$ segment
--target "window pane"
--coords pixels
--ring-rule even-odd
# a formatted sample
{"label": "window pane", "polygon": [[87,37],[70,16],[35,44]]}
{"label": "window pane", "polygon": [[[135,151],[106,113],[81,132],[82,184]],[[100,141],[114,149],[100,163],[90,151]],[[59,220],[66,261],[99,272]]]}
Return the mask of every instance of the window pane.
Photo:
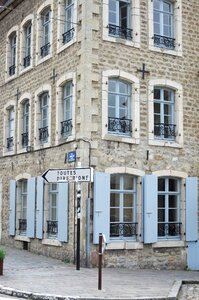
{"label": "window pane", "polygon": [[169,222],[176,222],[177,220],[177,209],[169,209]]}
{"label": "window pane", "polygon": [[154,9],[160,10],[160,2],[161,1],[157,0],[152,1],[154,2]]}
{"label": "window pane", "polygon": [[131,194],[124,194],[123,205],[125,207],[133,207],[133,195]]}
{"label": "window pane", "polygon": [[163,178],[159,178],[158,181],[158,191],[165,191],[165,179]]}
{"label": "window pane", "polygon": [[165,195],[158,195],[158,208],[165,208]]}
{"label": "window pane", "polygon": [[110,211],[110,222],[119,222],[119,208],[111,208]]}
{"label": "window pane", "polygon": [[123,213],[123,222],[132,222],[133,217],[132,216],[132,209],[131,208],[125,209],[127,208],[124,208]]}
{"label": "window pane", "polygon": [[167,2],[163,2],[163,11],[166,12],[171,12],[171,5]]}
{"label": "window pane", "polygon": [[158,209],[158,222],[165,222],[165,210],[163,209]]}
{"label": "window pane", "polygon": [[124,175],[124,190],[135,190],[135,186],[134,177],[130,175]]}
{"label": "window pane", "polygon": [[177,191],[178,189],[177,180],[175,179],[169,179],[169,191]]}
{"label": "window pane", "polygon": [[111,175],[111,189],[115,189],[119,190],[120,188],[120,176],[118,175]]}
{"label": "window pane", "polygon": [[113,207],[119,207],[119,194],[113,193],[115,194],[111,193],[110,198],[110,206]]}
{"label": "window pane", "polygon": [[160,113],[160,103],[154,103],[154,113]]}
{"label": "window pane", "polygon": [[113,94],[109,94],[108,100],[109,106],[115,107],[116,106],[115,99],[115,95]]}
{"label": "window pane", "polygon": [[56,221],[56,208],[52,208],[51,211],[51,219],[52,221]]}
{"label": "window pane", "polygon": [[160,89],[154,89],[154,99],[160,100]]}
{"label": "window pane", "polygon": [[169,208],[177,208],[177,196],[175,195],[169,195]]}

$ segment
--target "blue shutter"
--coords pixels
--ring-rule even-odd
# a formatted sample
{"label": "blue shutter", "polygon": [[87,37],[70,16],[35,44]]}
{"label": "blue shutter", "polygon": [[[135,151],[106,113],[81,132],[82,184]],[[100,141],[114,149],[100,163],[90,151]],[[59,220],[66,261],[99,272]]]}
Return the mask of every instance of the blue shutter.
{"label": "blue shutter", "polygon": [[94,179],[94,210],[93,231],[93,242],[94,244],[98,244],[99,240],[99,233],[101,233],[105,234],[106,240],[106,242],[109,242],[110,230],[110,174],[98,172],[95,172]]}
{"label": "blue shutter", "polygon": [[34,177],[28,179],[27,194],[27,236],[31,238],[34,238],[35,234],[35,179]]}
{"label": "blue shutter", "polygon": [[68,183],[61,183],[59,184],[58,193],[58,240],[60,241],[67,242],[68,234]]}
{"label": "blue shutter", "polygon": [[157,189],[157,177],[154,175],[145,175],[143,178],[143,215],[144,243],[153,243],[157,241]]}
{"label": "blue shutter", "polygon": [[10,187],[9,191],[10,203],[9,213],[10,211],[9,218],[9,235],[15,235],[16,219],[16,181],[14,180],[10,180]]}
{"label": "blue shutter", "polygon": [[43,178],[41,177],[37,177],[37,189],[36,206],[36,236],[38,239],[42,239],[43,235],[43,197],[44,185]]}
{"label": "blue shutter", "polygon": [[186,241],[197,241],[198,239],[198,192],[197,181],[197,177],[187,177],[186,180]]}

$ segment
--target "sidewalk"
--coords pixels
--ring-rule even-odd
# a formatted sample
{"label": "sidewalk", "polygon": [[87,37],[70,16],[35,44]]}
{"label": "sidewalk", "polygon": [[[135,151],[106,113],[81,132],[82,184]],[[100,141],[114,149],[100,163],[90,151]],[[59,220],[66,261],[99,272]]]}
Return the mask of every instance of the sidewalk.
{"label": "sidewalk", "polygon": [[0,277],[0,296],[3,294],[36,299],[80,299],[126,299],[176,299],[177,294],[183,280],[188,281],[199,281],[199,272],[181,271],[175,271],[134,270],[106,268],[102,272],[103,277],[102,284],[102,290],[98,291],[98,269],[94,269],[82,268],[77,272],[75,265],[67,264],[55,259],[33,254],[27,251],[10,248],[6,248],[7,255],[4,264],[4,275]]}

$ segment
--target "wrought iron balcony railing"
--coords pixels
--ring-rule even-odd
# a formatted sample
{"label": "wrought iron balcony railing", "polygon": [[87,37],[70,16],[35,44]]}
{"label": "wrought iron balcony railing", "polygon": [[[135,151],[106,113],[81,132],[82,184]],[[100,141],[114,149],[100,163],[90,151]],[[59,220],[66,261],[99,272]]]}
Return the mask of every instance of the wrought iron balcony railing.
{"label": "wrought iron balcony railing", "polygon": [[67,31],[63,34],[62,33],[63,39],[63,44],[65,44],[72,40],[74,35],[74,28],[71,28],[71,29]]}
{"label": "wrought iron balcony railing", "polygon": [[108,131],[111,132],[122,133],[126,135],[131,135],[132,129],[132,120],[130,119],[116,118],[108,117]]}
{"label": "wrought iron balcony railing", "polygon": [[181,227],[182,223],[175,222],[171,222],[169,223],[158,223],[158,236],[161,237],[166,237],[164,236],[170,237],[168,236],[172,237],[175,236],[177,237],[181,235]]}
{"label": "wrought iron balcony railing", "polygon": [[22,133],[22,146],[23,148],[27,146],[28,146],[28,132],[24,133]]}
{"label": "wrought iron balcony railing", "polygon": [[48,133],[48,126],[41,128],[39,128],[39,140],[42,142],[46,142],[48,139],[49,134]]}
{"label": "wrought iron balcony railing", "polygon": [[176,136],[176,125],[172,124],[156,123],[154,125],[154,135],[158,137],[161,137],[167,139],[174,139]]}
{"label": "wrought iron balcony railing", "polygon": [[47,231],[48,235],[57,235],[58,231],[58,221],[47,221]]}
{"label": "wrought iron balcony railing", "polygon": [[154,35],[154,45],[160,47],[164,47],[172,50],[175,49],[175,39],[170,37],[163,36],[155,34]]}
{"label": "wrought iron balcony railing", "polygon": [[61,134],[62,136],[66,136],[70,134],[72,130],[72,119],[68,119],[70,120],[62,121],[61,124]]}
{"label": "wrought iron balcony railing", "polygon": [[31,58],[31,56],[29,55],[25,57],[24,57],[23,61],[24,59],[24,66],[25,68],[29,66],[30,66]]}
{"label": "wrought iron balcony railing", "polygon": [[16,68],[15,63],[13,66],[12,64],[9,68],[9,76],[13,76],[15,74],[15,70]]}
{"label": "wrought iron balcony railing", "polygon": [[126,222],[128,223],[110,223],[110,237],[133,237],[137,236],[137,224],[139,223],[132,223]]}
{"label": "wrought iron balcony railing", "polygon": [[26,231],[27,227],[27,220],[25,219],[21,219],[17,220],[19,221],[19,232],[22,233]]}
{"label": "wrought iron balcony railing", "polygon": [[111,24],[109,24],[108,27],[109,31],[109,35],[110,35],[121,38],[129,40],[132,40],[132,34],[133,30],[129,28],[122,27]]}
{"label": "wrought iron balcony railing", "polygon": [[50,53],[50,45],[51,47],[50,43],[48,43],[44,45],[40,48],[41,52],[41,56],[42,58],[46,56]]}
{"label": "wrought iron balcony railing", "polygon": [[13,141],[13,137],[9,137],[8,139],[7,137],[7,147],[8,151],[14,150],[13,149],[13,145],[14,145]]}

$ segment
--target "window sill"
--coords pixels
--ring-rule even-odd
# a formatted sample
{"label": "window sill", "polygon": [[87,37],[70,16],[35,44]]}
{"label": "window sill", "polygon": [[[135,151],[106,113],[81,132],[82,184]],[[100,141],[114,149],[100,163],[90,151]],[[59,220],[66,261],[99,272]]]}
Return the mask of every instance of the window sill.
{"label": "window sill", "polygon": [[62,246],[62,243],[60,241],[53,239],[43,239],[42,242],[43,245],[47,245],[51,246],[60,247]]}
{"label": "window sill", "polygon": [[180,56],[181,58],[182,54],[182,50],[181,49],[177,50],[173,50],[162,47],[154,46],[155,45],[150,45],[149,48],[149,50],[157,52],[171,55],[176,56]]}
{"label": "window sill", "polygon": [[5,82],[6,83],[15,79],[16,77],[17,79],[18,74],[13,74],[15,75],[9,76],[6,77]]}
{"label": "window sill", "polygon": [[185,247],[185,243],[184,241],[174,240],[176,241],[172,240],[173,241],[169,240],[163,240],[165,241],[160,241],[156,243],[152,244],[152,248],[170,248],[181,247]]}
{"label": "window sill", "polygon": [[175,141],[161,140],[155,139],[151,140],[150,138],[149,143],[149,145],[160,146],[175,148],[182,148],[183,146],[182,144],[178,143]]}
{"label": "window sill", "polygon": [[76,42],[76,38],[73,38],[73,39],[68,42],[69,43],[63,44],[60,46],[60,41],[58,41],[57,52],[58,54],[66,49],[72,45]]}
{"label": "window sill", "polygon": [[43,63],[49,59],[52,58],[52,54],[50,54],[42,58],[40,58],[38,59],[36,65],[42,64]]}
{"label": "window sill", "polygon": [[30,242],[30,238],[29,238],[25,236],[19,235],[17,235],[13,238],[17,241],[19,241]]}
{"label": "window sill", "polygon": [[105,134],[102,138],[102,139],[110,141],[121,142],[132,144],[139,144],[139,138],[134,138],[126,136],[113,135],[109,134]]}
{"label": "window sill", "polygon": [[119,44],[133,47],[138,48],[140,48],[140,42],[139,42],[133,39],[135,38],[133,36],[132,40],[129,40],[117,37],[110,36],[106,34],[104,34],[103,39],[103,40]]}
{"label": "window sill", "polygon": [[52,145],[51,144],[50,142],[46,142],[46,143],[34,145],[34,150],[39,150],[43,149],[48,148]]}
{"label": "window sill", "polygon": [[143,243],[141,243],[134,241],[123,241],[125,240],[121,241],[117,240],[118,241],[112,241],[109,243],[107,245],[105,249],[108,250],[124,250],[124,249],[128,250],[132,250],[143,249]]}
{"label": "window sill", "polygon": [[22,69],[21,70],[19,74],[19,76],[33,69],[33,66],[31,65],[27,67]]}

